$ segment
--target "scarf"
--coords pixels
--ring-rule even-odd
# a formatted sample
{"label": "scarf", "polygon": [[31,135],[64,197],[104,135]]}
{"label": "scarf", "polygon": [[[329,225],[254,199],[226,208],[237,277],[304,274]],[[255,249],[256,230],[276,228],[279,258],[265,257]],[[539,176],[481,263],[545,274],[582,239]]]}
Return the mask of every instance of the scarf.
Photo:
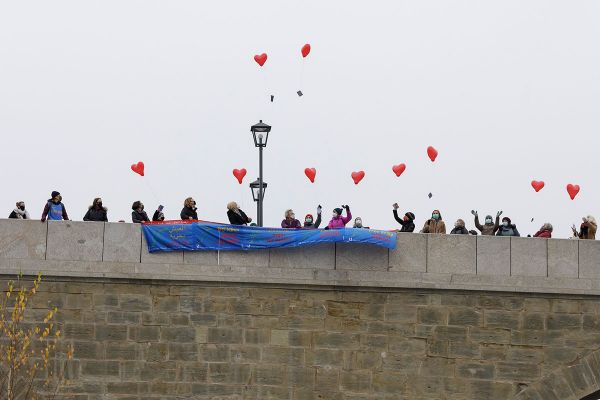
{"label": "scarf", "polygon": [[31,219],[27,210],[22,210],[19,208],[15,208],[14,211],[17,216],[17,219]]}

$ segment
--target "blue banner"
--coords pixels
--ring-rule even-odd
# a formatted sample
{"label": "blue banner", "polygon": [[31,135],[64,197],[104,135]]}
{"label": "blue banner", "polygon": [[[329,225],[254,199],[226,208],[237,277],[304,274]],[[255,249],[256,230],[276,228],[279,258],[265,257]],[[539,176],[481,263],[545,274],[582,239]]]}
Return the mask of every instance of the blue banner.
{"label": "blue banner", "polygon": [[287,229],[240,226],[198,222],[186,223],[182,221],[176,222],[142,224],[149,253],[158,252],[214,250],[247,250],[309,246],[324,243],[363,243],[372,244],[392,249],[396,246],[396,232],[354,228],[325,230],[305,229]]}

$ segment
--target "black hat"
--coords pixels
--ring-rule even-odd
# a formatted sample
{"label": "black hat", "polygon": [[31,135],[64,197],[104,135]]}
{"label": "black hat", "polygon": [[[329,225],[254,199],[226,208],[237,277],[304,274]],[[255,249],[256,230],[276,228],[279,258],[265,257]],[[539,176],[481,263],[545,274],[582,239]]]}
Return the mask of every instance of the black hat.
{"label": "black hat", "polygon": [[415,219],[415,215],[411,212],[407,212],[405,215],[411,220],[414,220]]}
{"label": "black hat", "polygon": [[341,215],[343,211],[341,208],[336,208],[333,210],[336,214]]}
{"label": "black hat", "polygon": [[53,191],[51,194],[51,198],[54,198],[60,195],[60,192],[56,191]]}

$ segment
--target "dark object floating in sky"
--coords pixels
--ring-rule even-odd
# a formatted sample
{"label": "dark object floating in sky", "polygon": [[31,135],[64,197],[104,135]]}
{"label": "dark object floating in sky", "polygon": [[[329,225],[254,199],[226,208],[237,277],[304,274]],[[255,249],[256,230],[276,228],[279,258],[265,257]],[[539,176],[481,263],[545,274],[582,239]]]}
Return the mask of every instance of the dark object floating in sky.
{"label": "dark object floating in sky", "polygon": [[534,218],[532,218],[531,221],[532,223],[534,220]]}
{"label": "dark object floating in sky", "polygon": [[430,194],[429,192],[428,197],[430,200],[433,196],[433,194],[431,193]]}
{"label": "dark object floating in sky", "polygon": [[298,90],[300,91],[297,91],[297,93],[299,97],[303,96],[303,95],[302,91]]}
{"label": "dark object floating in sky", "polygon": [[275,101],[274,100],[274,95],[269,96],[271,97],[271,102]]}

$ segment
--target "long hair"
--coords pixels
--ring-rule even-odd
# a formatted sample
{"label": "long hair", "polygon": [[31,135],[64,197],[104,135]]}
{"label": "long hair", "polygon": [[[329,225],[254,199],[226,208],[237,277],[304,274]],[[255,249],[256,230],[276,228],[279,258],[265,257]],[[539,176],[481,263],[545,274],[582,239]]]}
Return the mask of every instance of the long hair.
{"label": "long hair", "polygon": [[193,208],[193,198],[191,197],[189,197],[185,199],[184,203],[184,207],[191,208]]}
{"label": "long hair", "polygon": [[236,202],[232,201],[227,204],[227,209],[231,211],[234,211],[238,209],[239,208]]}
{"label": "long hair", "polygon": [[134,210],[134,211],[141,207],[141,201],[135,201],[132,205],[132,210]]}
{"label": "long hair", "polygon": [[294,213],[292,209],[289,209],[285,211],[285,217],[286,219],[292,217],[290,216]]}

